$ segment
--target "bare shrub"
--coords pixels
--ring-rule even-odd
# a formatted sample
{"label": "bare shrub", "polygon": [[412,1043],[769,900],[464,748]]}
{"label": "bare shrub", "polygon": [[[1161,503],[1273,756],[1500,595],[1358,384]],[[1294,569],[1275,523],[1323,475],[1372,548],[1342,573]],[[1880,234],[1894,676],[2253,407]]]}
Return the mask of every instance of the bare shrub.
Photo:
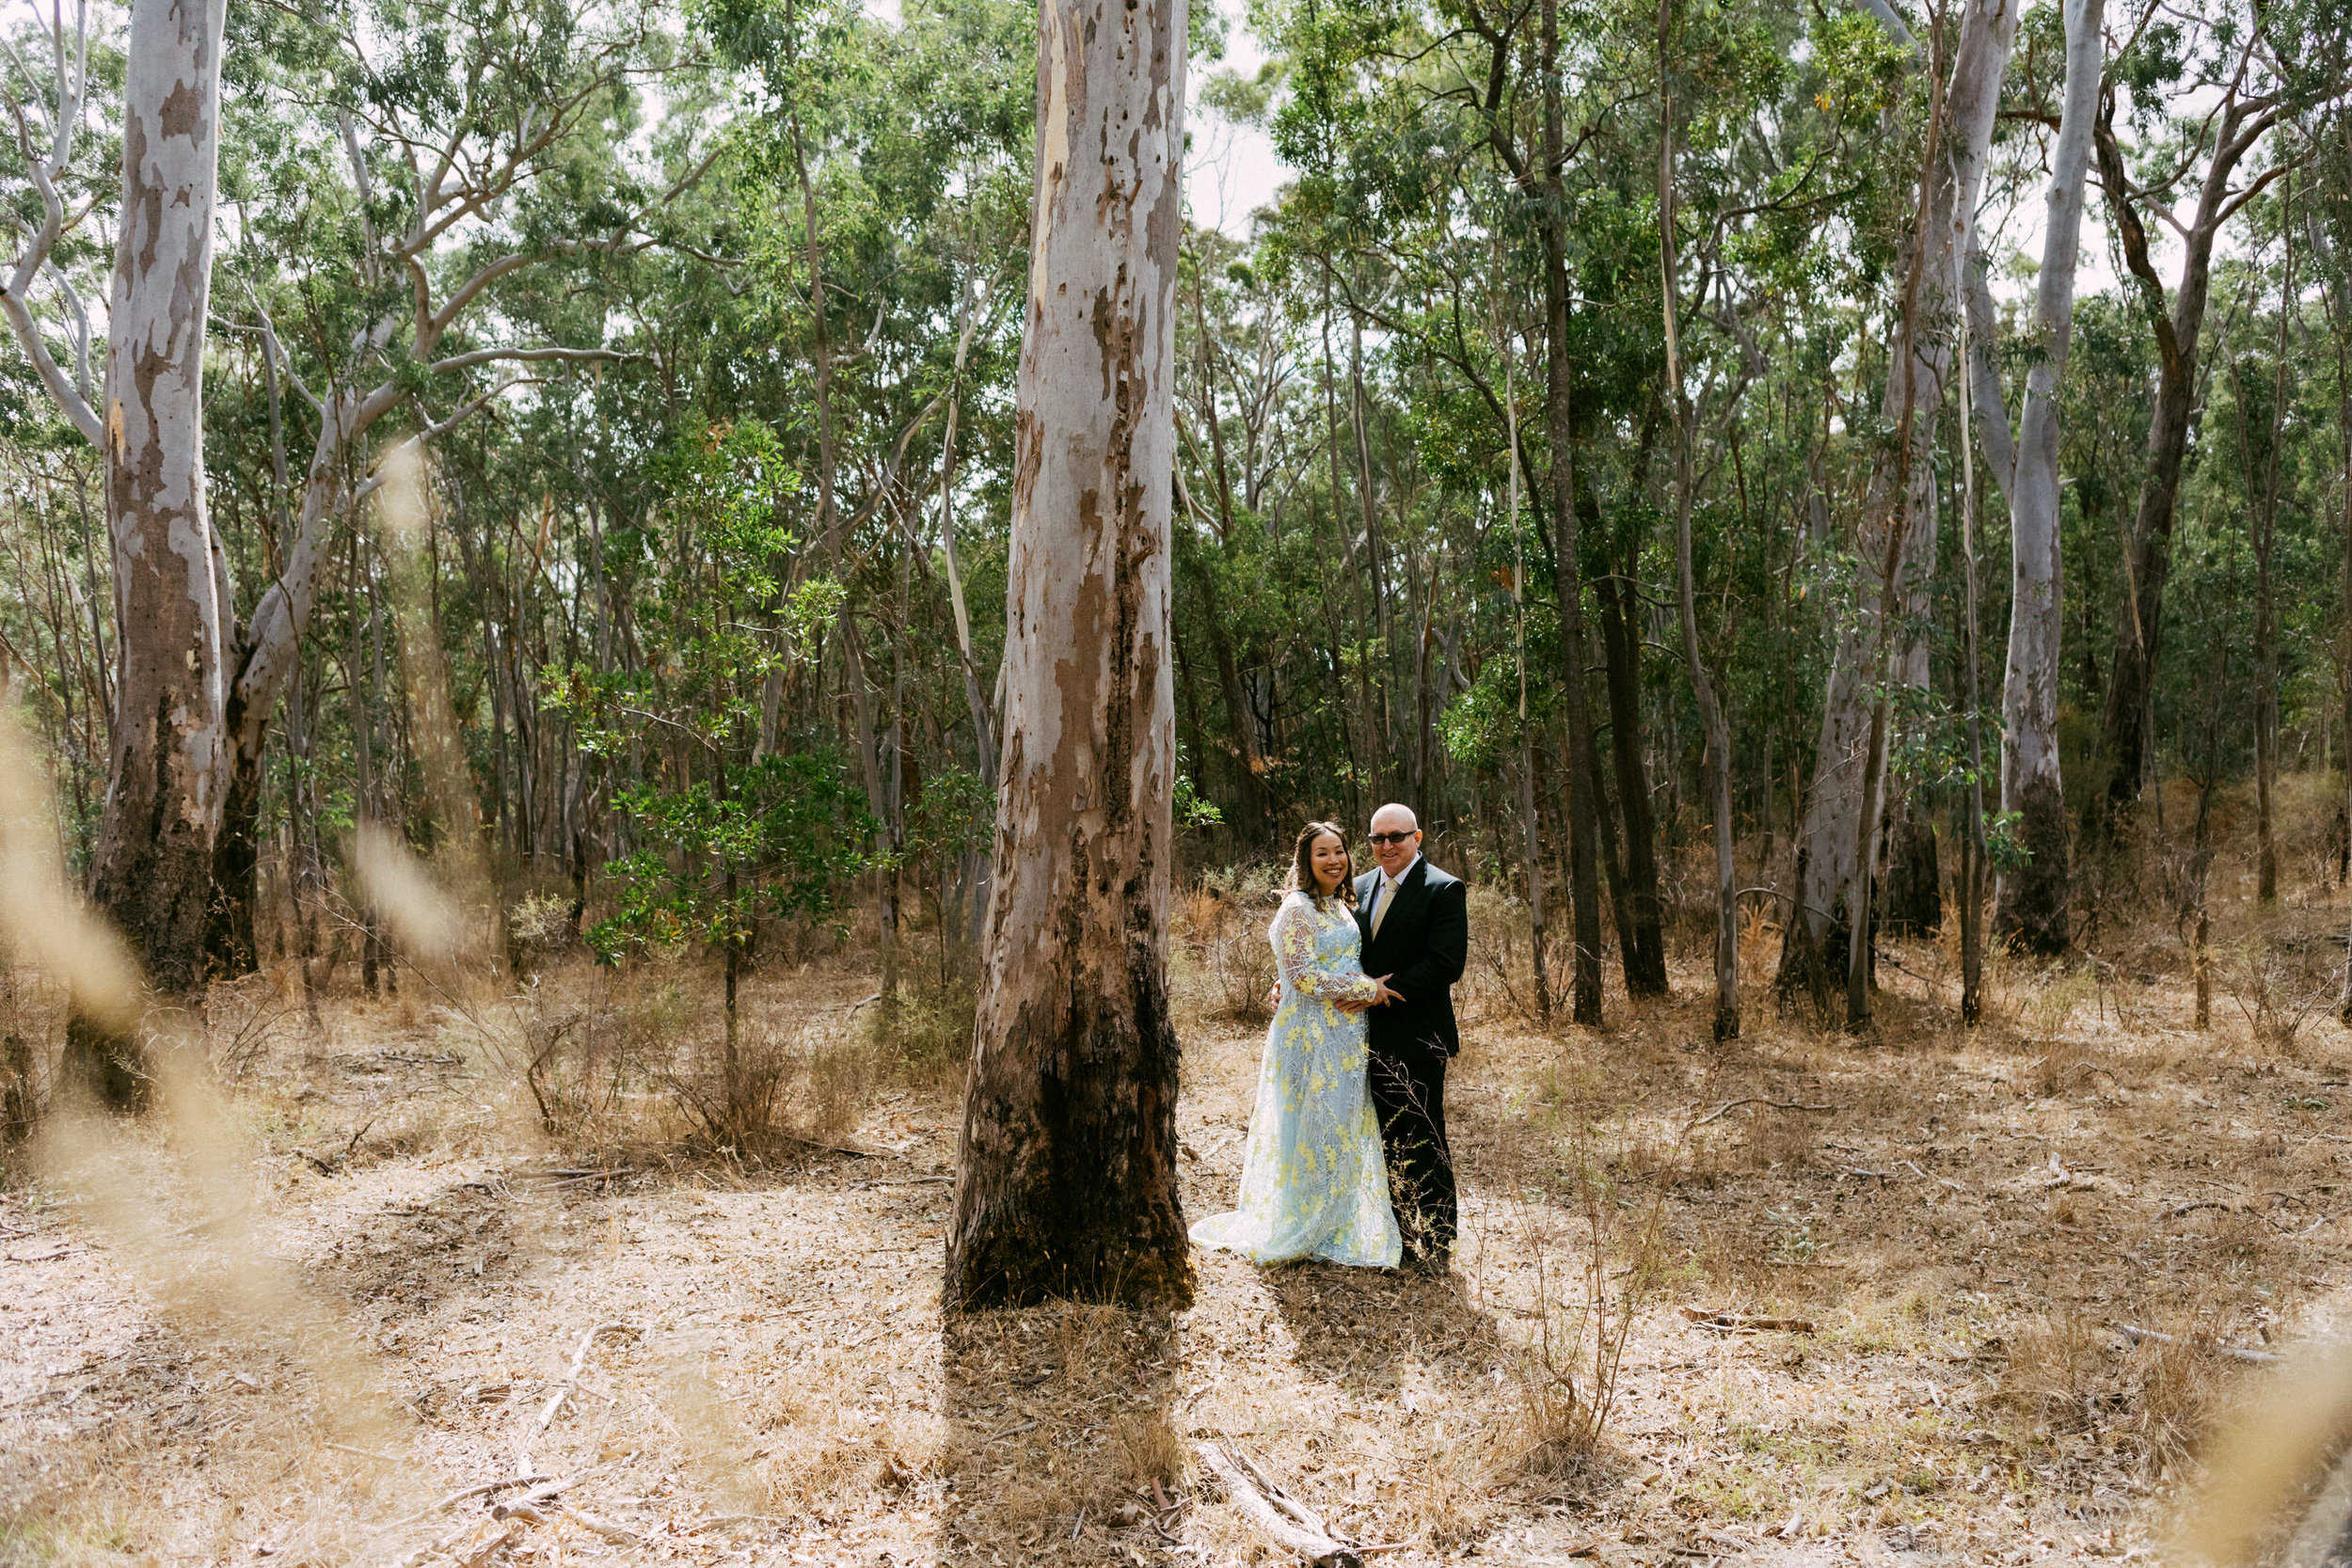
{"label": "bare shrub", "polygon": [[1479,1211],[1478,1290],[1494,1291],[1515,1299],[1512,1310],[1530,1326],[1507,1370],[1510,1399],[1488,1436],[1486,1461],[1496,1471],[1555,1478],[1581,1468],[1603,1434],[1616,1403],[1622,1360],[1634,1324],[1665,1282],[1662,1220],[1672,1180],[1652,1180],[1647,1199],[1630,1202],[1623,1174],[1637,1169],[1655,1177],[1683,1164],[1683,1140],[1667,1147],[1545,1102],[1520,1101],[1502,1117],[1489,1168],[1499,1200]]}
{"label": "bare shrub", "polygon": [[893,1006],[874,1007],[869,1027],[875,1046],[892,1059],[905,1080],[920,1085],[948,1087],[959,1082],[968,1064],[974,1037],[977,1003],[977,985],[972,977],[954,974],[926,976],[902,990]]}
{"label": "bare shrub", "polygon": [[1269,1016],[1264,1001],[1276,979],[1276,966],[1267,931],[1282,895],[1282,869],[1269,863],[1206,873],[1184,899],[1179,911],[1180,933],[1192,946],[1205,982],[1207,1009],[1213,1018],[1245,1023],[1263,1023]]}
{"label": "bare shrub", "polygon": [[534,892],[506,909],[509,965],[516,974],[529,974],[547,959],[571,949],[578,942],[579,904],[568,895]]}
{"label": "bare shrub", "polygon": [[2311,1020],[2328,1008],[2335,998],[2334,977],[2310,959],[2309,949],[2316,944],[2275,924],[2224,948],[2216,966],[2224,988],[2247,1021],[2256,1043],[2281,1049],[2291,1046]]}

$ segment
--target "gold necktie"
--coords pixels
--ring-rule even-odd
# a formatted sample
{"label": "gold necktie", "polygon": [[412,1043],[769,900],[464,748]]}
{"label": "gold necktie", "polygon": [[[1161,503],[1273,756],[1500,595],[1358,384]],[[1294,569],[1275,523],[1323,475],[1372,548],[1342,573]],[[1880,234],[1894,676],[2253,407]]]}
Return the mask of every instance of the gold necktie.
{"label": "gold necktie", "polygon": [[1396,885],[1393,880],[1383,878],[1371,923],[1372,935],[1376,938],[1393,897]]}

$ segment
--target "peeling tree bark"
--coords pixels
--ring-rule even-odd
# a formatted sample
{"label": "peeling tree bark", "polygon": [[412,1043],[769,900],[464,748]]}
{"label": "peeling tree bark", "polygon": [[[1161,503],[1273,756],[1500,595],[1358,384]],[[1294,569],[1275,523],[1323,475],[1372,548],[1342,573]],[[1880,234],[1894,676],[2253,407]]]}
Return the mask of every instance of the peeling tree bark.
{"label": "peeling tree bark", "polygon": [[[133,942],[151,983],[167,993],[188,993],[202,984],[211,866],[229,776],[222,666],[224,624],[230,618],[226,566],[207,514],[202,445],[202,398],[219,120],[219,71],[226,0],[140,0],[132,8],[124,93],[122,217],[109,302],[109,346],[102,428],[117,600],[119,725],[92,873],[92,899]],[[143,1095],[135,1043],[79,1016],[70,1025],[65,1069],[112,1104],[133,1104]]]}
{"label": "peeling tree bark", "polygon": [[1996,889],[1995,931],[2034,954],[2056,955],[2069,943],[2069,840],[2057,734],[2063,614],[2060,541],[2058,389],[2070,348],[2079,234],[2090,146],[2104,65],[2103,0],[2069,0],[2066,6],[2067,68],[2060,128],[2052,163],[2043,254],[2031,332],[2042,352],[2028,371],[2011,483],[2012,597],[2000,750],[2001,809],[2015,816],[2017,837],[2029,854],[2026,863],[2001,873]]}
{"label": "peeling tree bark", "polygon": [[1027,306],[1018,386],[999,814],[976,1044],[962,1128],[944,1297],[950,1311],[1064,1295],[1143,1304],[1187,1304],[1193,1282],[1175,1171],[1179,1051],[1167,996],[1166,929],[1173,855],[1174,697],[1169,657],[1175,288],[1180,244],[1186,0],[1047,0],[1041,9],[1037,165]]}

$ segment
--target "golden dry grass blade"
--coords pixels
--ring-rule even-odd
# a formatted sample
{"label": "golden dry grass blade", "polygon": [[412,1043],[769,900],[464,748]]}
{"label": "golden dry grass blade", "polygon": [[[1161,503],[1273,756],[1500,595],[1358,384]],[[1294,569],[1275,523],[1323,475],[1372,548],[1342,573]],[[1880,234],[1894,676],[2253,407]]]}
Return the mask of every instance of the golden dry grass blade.
{"label": "golden dry grass blade", "polygon": [[431,562],[426,544],[431,526],[429,472],[415,443],[405,443],[384,457],[376,508],[394,617],[432,820],[437,832],[443,882],[454,892],[461,907],[475,908],[489,898],[489,882],[482,852],[480,809],[455,718],[445,655],[430,587]]}
{"label": "golden dry grass blade", "polygon": [[2183,1513],[2177,1539],[2184,1558],[2217,1564],[2251,1563],[2275,1534],[2284,1515],[2328,1464],[2339,1458],[2352,1429],[2352,1344],[2308,1348],[2255,1385],[2257,1391],[2222,1428],[2210,1447],[2207,1475]]}
{"label": "golden dry grass blade", "polygon": [[70,888],[63,875],[51,807],[52,793],[9,712],[0,708],[0,933],[29,966],[45,972],[68,987],[76,1012],[109,1029],[128,1029],[141,1005],[138,968],[119,936]]}
{"label": "golden dry grass blade", "polygon": [[456,956],[465,928],[461,906],[392,833],[373,824],[363,824],[355,834],[354,863],[364,894],[407,951],[420,958],[444,961]]}

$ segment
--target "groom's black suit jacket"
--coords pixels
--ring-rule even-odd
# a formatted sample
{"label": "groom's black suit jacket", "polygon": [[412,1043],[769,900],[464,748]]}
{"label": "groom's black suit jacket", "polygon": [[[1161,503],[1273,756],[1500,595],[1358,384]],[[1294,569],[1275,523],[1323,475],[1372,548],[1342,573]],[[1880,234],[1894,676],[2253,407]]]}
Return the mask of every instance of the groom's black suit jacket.
{"label": "groom's black suit jacket", "polygon": [[1416,862],[1401,881],[1376,937],[1371,920],[1383,874],[1376,868],[1355,879],[1357,919],[1362,935],[1361,960],[1365,974],[1389,977],[1388,984],[1403,1000],[1368,1009],[1368,1044],[1374,1052],[1392,1056],[1454,1056],[1460,1052],[1460,1038],[1449,989],[1464,974],[1468,946],[1466,887],[1461,880],[1433,866],[1424,857]]}

